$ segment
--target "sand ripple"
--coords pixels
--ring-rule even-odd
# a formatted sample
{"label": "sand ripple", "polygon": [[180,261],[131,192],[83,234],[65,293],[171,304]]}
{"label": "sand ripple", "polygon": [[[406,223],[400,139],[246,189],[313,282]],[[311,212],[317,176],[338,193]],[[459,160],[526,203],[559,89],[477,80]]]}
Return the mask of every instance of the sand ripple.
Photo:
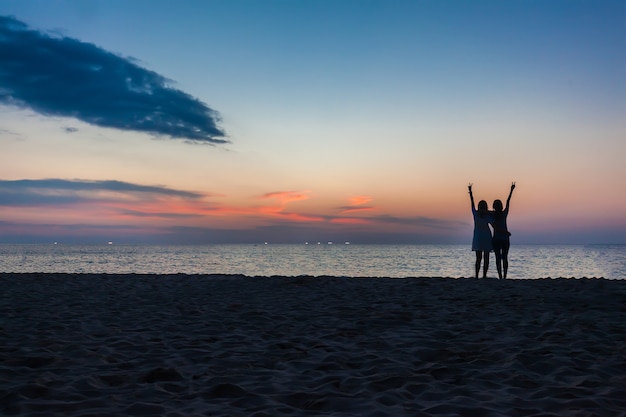
{"label": "sand ripple", "polygon": [[235,276],[185,276],[0,274],[0,415],[59,416],[303,416],[626,416],[626,281],[556,279],[513,281],[421,278],[417,279],[283,278],[250,278]]}

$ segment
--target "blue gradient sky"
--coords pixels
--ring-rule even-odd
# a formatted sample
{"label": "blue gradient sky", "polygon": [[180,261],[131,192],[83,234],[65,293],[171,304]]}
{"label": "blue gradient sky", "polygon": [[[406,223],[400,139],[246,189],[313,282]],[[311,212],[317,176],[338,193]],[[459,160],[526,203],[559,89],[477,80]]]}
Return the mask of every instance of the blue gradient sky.
{"label": "blue gradient sky", "polygon": [[[0,16],[11,16],[35,30],[90,43],[171,80],[171,85],[218,112],[228,144],[205,145],[131,129],[104,127],[69,117],[41,113],[24,104],[0,104],[0,241],[127,241],[169,243],[342,241],[392,243],[470,242],[472,226],[466,184],[473,181],[477,199],[505,199],[511,181],[517,182],[509,221],[514,243],[626,243],[626,55],[626,3],[622,1],[197,1],[25,1],[0,2]],[[112,180],[126,185],[112,188]]]}

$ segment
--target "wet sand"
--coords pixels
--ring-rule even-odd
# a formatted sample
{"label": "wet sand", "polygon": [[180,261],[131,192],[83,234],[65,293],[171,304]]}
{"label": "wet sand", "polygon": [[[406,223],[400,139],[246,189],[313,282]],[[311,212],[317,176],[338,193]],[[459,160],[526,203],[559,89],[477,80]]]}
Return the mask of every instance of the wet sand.
{"label": "wet sand", "polygon": [[132,275],[0,274],[0,415],[41,416],[324,416],[626,416],[626,280],[582,279],[496,280],[429,278],[255,277],[208,275]]}

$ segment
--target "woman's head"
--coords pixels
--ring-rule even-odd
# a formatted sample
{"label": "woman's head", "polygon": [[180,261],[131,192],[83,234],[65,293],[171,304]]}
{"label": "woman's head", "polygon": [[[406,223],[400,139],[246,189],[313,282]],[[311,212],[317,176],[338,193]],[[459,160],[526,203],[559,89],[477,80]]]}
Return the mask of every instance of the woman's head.
{"label": "woman's head", "polygon": [[478,211],[483,212],[487,212],[488,210],[488,206],[486,201],[484,200],[480,200],[478,204]]}
{"label": "woman's head", "polygon": [[499,212],[503,211],[503,204],[501,200],[497,199],[498,200],[494,200],[493,205],[494,212],[495,211]]}

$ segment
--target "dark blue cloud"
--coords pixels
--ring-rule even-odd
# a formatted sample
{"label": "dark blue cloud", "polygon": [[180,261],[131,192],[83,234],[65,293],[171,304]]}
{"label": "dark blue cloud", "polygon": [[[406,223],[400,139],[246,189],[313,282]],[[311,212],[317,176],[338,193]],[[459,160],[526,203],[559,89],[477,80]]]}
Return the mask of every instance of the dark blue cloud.
{"label": "dark blue cloud", "polygon": [[60,37],[34,30],[12,17],[0,16],[0,103],[30,109],[38,113],[49,116],[72,117],[94,125],[125,130],[136,131],[211,144],[227,143],[224,131],[218,128],[219,114],[201,101],[182,91],[172,88],[169,80],[155,72],[143,68],[130,59],[119,56],[92,44],[67,37]]}
{"label": "dark blue cloud", "polygon": [[147,186],[112,180],[98,181],[51,179],[41,179],[39,180],[0,180],[0,206],[39,206],[77,203],[83,201],[91,201],[102,199],[102,192],[114,193],[137,197],[150,198],[173,197],[187,199],[201,199],[204,194],[155,186]]}

